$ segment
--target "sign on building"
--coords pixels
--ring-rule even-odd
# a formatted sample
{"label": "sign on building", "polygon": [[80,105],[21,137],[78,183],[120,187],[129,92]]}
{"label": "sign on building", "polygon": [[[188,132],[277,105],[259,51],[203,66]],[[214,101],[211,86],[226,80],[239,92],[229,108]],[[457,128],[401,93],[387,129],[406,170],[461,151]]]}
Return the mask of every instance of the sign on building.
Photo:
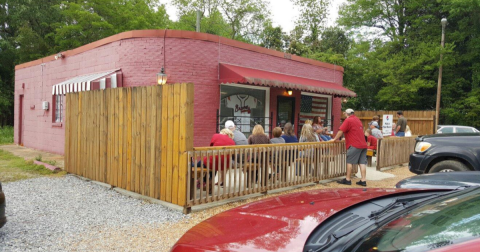
{"label": "sign on building", "polygon": [[392,133],[393,119],[393,115],[383,115],[383,117],[382,132],[384,136],[390,136]]}

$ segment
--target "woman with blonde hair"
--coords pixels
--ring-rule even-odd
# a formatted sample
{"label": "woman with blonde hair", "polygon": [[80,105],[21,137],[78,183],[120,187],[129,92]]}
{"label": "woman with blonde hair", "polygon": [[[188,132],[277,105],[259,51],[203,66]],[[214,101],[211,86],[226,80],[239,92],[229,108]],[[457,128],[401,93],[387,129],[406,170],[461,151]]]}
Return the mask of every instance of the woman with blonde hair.
{"label": "woman with blonde hair", "polygon": [[260,124],[256,124],[258,125],[255,125],[252,131],[252,135],[250,135],[248,139],[248,143],[249,145],[262,144],[270,144],[270,140],[266,134],[265,133],[263,128]]}
{"label": "woman with blonde hair", "polygon": [[405,137],[411,137],[412,135],[412,133],[409,126],[407,124],[406,126],[405,133]]}
{"label": "woman with blonde hair", "polygon": [[299,140],[299,142],[319,142],[319,140],[318,136],[313,130],[312,125],[305,123],[302,128],[301,133]]}

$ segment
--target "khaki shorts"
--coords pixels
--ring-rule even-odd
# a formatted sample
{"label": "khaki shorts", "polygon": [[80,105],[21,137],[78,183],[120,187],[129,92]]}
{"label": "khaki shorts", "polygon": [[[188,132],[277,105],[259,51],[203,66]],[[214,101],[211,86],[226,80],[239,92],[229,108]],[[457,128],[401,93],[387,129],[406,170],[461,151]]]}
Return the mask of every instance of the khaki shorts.
{"label": "khaki shorts", "polygon": [[367,149],[358,149],[352,146],[350,146],[347,151],[347,156],[346,160],[347,164],[367,164]]}

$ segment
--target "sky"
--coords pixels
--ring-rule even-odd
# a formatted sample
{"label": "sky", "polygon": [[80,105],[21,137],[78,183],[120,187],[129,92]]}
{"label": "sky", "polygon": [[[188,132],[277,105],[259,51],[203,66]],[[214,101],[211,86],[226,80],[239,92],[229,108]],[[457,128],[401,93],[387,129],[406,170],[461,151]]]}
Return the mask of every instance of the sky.
{"label": "sky", "polygon": [[[287,32],[292,31],[295,25],[295,21],[299,15],[298,11],[291,2],[291,0],[265,0],[270,2],[270,9],[274,26],[278,25],[282,27],[283,31]],[[332,0],[329,12],[329,18],[328,16],[327,26],[333,26],[338,16],[338,10],[340,5],[346,2],[346,0]],[[176,8],[170,4],[171,0],[161,0],[160,2],[166,5],[167,12],[172,20],[178,20]]]}

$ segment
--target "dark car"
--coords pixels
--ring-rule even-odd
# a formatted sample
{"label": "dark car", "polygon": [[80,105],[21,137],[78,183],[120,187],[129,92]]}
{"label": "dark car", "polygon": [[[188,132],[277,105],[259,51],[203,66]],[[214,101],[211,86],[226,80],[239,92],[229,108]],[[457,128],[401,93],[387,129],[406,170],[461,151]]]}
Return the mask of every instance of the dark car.
{"label": "dark car", "polygon": [[301,251],[307,252],[326,251],[428,251],[438,249],[442,251],[471,251],[480,249],[480,207],[480,187],[470,187],[465,189],[451,190],[371,189],[314,190],[274,197],[241,206],[221,213],[200,223],[188,231],[172,248],[172,252],[197,251]]}
{"label": "dark car", "polygon": [[0,228],[4,226],[6,222],[5,209],[6,204],[5,201],[5,196],[3,192],[1,182],[0,183]]}
{"label": "dark car", "polygon": [[435,188],[440,189],[455,189],[461,187],[476,186],[480,186],[480,172],[474,171],[467,171],[465,172],[445,172],[429,174],[424,174],[411,177],[404,179],[400,181],[396,184],[396,188],[406,188],[429,189]]}
{"label": "dark car", "polygon": [[414,153],[410,155],[409,166],[410,171],[417,174],[441,172],[462,171],[474,171],[480,169],[480,133],[464,133],[460,134],[441,134],[421,136],[417,137]]}

